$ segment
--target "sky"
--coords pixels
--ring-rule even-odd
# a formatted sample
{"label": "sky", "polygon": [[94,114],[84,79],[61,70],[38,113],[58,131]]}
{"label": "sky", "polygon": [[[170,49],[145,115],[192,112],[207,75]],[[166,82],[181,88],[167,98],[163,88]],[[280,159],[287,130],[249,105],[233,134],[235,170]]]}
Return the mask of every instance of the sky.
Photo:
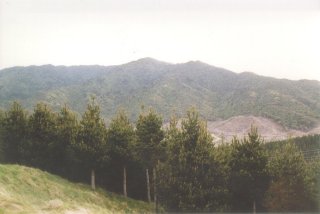
{"label": "sky", "polygon": [[0,69],[15,66],[40,65],[44,64],[63,65],[88,65],[92,64],[107,65],[121,64],[145,57],[150,57],[163,61],[173,63],[181,63],[193,60],[198,60],[216,66],[225,68],[235,72],[253,72],[260,75],[291,79],[315,79],[320,81],[320,0],[167,0],[0,0]]}

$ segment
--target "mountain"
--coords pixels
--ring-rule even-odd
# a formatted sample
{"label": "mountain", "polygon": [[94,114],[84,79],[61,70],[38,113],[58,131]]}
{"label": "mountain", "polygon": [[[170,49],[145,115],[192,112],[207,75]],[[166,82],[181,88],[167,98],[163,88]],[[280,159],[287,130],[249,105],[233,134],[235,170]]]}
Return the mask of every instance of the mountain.
{"label": "mountain", "polygon": [[37,169],[16,165],[6,165],[0,164],[0,213],[67,213],[71,214],[76,213],[84,213],[88,214],[93,213],[151,213],[153,210],[153,206],[145,202],[129,199],[113,193],[106,192],[100,189],[93,191],[86,185],[72,183],[59,177]]}
{"label": "mountain", "polygon": [[302,130],[309,130],[317,126],[320,120],[320,82],[313,80],[304,80],[294,81],[261,76],[246,72],[238,74],[222,68],[215,67],[199,61],[191,61],[186,63],[176,64],[165,63],[151,58],[145,58],[122,65],[108,66],[56,66],[50,65],[6,68],[0,71],[0,107],[7,108],[12,101],[18,100],[27,108],[31,110],[37,101],[43,101],[49,104],[56,110],[66,103],[79,113],[83,112],[91,95],[95,95],[102,108],[102,112],[107,122],[120,107],[127,109],[134,121],[139,114],[142,106],[155,108],[167,120],[174,113],[181,117],[192,106],[196,107],[204,118],[211,121],[227,119],[231,117],[241,115],[263,117],[268,118],[284,127]]}
{"label": "mountain", "polygon": [[272,120],[267,118],[262,117],[250,116],[235,116],[225,120],[212,121],[208,121],[207,126],[209,131],[214,137],[215,142],[219,143],[223,141],[226,142],[231,142],[231,141],[235,135],[239,138],[242,138],[247,135],[250,131],[252,125],[258,129],[259,134],[265,142],[277,141],[282,140],[287,140],[288,138],[301,137],[307,135],[311,135],[320,134],[320,125],[310,130],[305,131],[285,128]]}

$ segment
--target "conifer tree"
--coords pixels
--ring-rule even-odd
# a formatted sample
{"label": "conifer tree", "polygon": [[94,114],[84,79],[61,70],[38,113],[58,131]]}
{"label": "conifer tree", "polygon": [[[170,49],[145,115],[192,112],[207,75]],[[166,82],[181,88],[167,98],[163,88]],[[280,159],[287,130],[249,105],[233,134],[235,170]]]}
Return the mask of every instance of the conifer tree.
{"label": "conifer tree", "polygon": [[2,137],[3,143],[2,147],[5,161],[12,163],[21,163],[24,153],[23,149],[25,145],[27,136],[27,128],[28,118],[26,113],[18,102],[13,102],[9,110],[4,113],[2,123],[2,129],[3,135]]}
{"label": "conifer tree", "polygon": [[159,202],[162,206],[166,208],[167,211],[175,211],[175,212],[179,211],[180,198],[179,185],[178,185],[180,173],[177,169],[181,169],[180,164],[181,157],[180,152],[182,145],[182,136],[181,129],[178,128],[178,123],[177,119],[174,115],[170,120],[169,127],[165,131],[164,142],[165,148],[165,160],[157,166],[157,170],[160,177],[159,184],[158,192],[159,196]]}
{"label": "conifer tree", "polygon": [[87,109],[84,113],[80,122],[80,128],[77,142],[74,144],[74,148],[77,155],[80,160],[87,170],[91,170],[91,186],[94,191],[95,189],[95,172],[107,159],[106,134],[106,129],[105,124],[103,120],[100,115],[100,108],[98,104],[96,104],[95,99],[91,97],[91,100],[87,107]]}
{"label": "conifer tree", "polygon": [[0,119],[1,129],[3,127],[4,113],[4,112],[0,107]]}
{"label": "conifer tree", "polygon": [[212,155],[214,149],[211,135],[207,130],[206,123],[200,120],[194,108],[186,113],[188,117],[181,122],[181,130],[177,127],[177,123],[176,119],[171,120],[169,128],[166,133],[165,142],[167,149],[166,161],[159,165],[158,169],[161,176],[160,185],[160,201],[169,211],[178,212],[200,212],[221,211],[223,205],[219,203],[222,195],[218,192],[224,192],[224,188],[220,180],[219,175],[220,170],[219,166],[215,161]]}
{"label": "conifer tree", "polygon": [[289,141],[273,153],[272,157],[268,163],[268,167],[272,180],[266,195],[265,204],[270,212],[314,212],[319,211],[319,202],[317,202],[316,191],[319,191],[319,180],[313,174],[312,168],[310,166],[304,159],[303,155],[293,143]]}
{"label": "conifer tree", "polygon": [[229,185],[231,196],[232,211],[241,212],[249,212],[255,210],[259,211],[263,210],[263,196],[268,186],[269,180],[267,169],[267,157],[262,145],[263,142],[258,133],[257,128],[251,126],[251,131],[249,132],[247,137],[240,141],[235,137],[232,142],[229,163],[230,176]]}
{"label": "conifer tree", "polygon": [[148,201],[151,202],[150,178],[149,169],[154,170],[156,165],[158,161],[162,155],[162,150],[160,142],[161,142],[164,136],[164,133],[162,129],[162,118],[152,110],[150,109],[147,114],[144,113],[140,114],[139,118],[136,124],[136,133],[138,140],[138,152],[141,159],[145,167],[146,171],[147,191]]}
{"label": "conifer tree", "polygon": [[57,114],[50,109],[46,104],[42,103],[38,103],[34,109],[33,113],[30,117],[28,125],[30,130],[29,133],[28,153],[26,154],[28,163],[34,166],[39,167],[46,170],[55,171],[57,158],[56,156],[57,152],[55,151],[57,142]]}
{"label": "conifer tree", "polygon": [[122,167],[123,171],[123,193],[126,198],[127,196],[127,167],[128,163],[132,160],[133,156],[132,151],[133,153],[133,144],[135,139],[135,135],[133,127],[130,123],[125,111],[121,110],[117,113],[116,117],[112,120],[108,129],[107,138],[107,142],[109,146],[110,150],[110,160],[112,164],[118,167]]}
{"label": "conifer tree", "polygon": [[60,111],[57,117],[57,133],[58,131],[57,141],[55,145],[54,151],[56,156],[60,158],[57,159],[57,167],[59,172],[64,174],[68,172],[65,171],[69,171],[72,169],[66,169],[73,160],[73,156],[74,156],[72,149],[72,145],[74,145],[75,144],[79,129],[79,126],[77,118],[75,113],[73,112],[65,105]]}

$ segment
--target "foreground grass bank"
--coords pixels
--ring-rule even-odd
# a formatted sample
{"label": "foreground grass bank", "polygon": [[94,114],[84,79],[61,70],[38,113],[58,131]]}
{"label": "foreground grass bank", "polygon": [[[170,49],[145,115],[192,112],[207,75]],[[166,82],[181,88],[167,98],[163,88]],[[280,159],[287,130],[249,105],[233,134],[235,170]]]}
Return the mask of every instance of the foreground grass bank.
{"label": "foreground grass bank", "polygon": [[69,214],[78,213],[84,214],[91,213],[149,213],[153,211],[152,205],[144,202],[125,198],[116,194],[107,192],[100,189],[92,191],[89,186],[82,184],[75,184],[59,177],[37,169],[16,165],[6,165],[0,164],[0,213],[65,213]]}

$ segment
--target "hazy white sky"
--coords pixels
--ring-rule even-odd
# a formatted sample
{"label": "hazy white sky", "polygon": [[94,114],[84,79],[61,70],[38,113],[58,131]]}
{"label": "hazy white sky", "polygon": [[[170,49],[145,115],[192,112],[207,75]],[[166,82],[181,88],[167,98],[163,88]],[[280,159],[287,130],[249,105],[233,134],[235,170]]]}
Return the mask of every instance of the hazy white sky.
{"label": "hazy white sky", "polygon": [[320,0],[164,0],[0,0],[0,69],[17,65],[45,64],[64,65],[97,64],[106,65],[119,64],[145,57],[151,57],[168,62],[177,63],[193,60],[198,60],[237,72],[249,71],[262,75],[293,79],[315,79],[320,80]]}

